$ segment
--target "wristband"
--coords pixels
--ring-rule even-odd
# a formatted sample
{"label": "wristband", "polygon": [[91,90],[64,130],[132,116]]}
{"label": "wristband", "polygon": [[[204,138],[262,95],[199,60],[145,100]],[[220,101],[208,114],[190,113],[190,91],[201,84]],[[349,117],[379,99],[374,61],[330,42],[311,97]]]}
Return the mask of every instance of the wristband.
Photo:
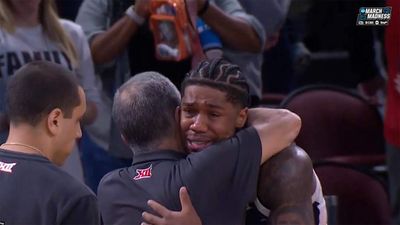
{"label": "wristband", "polygon": [[203,16],[205,14],[209,7],[210,2],[208,1],[210,0],[206,0],[204,3],[203,7],[199,10],[198,15],[199,16]]}
{"label": "wristband", "polygon": [[145,20],[145,18],[137,14],[135,10],[134,11],[134,6],[130,6],[125,12],[125,14],[137,24],[140,26],[144,24]]}

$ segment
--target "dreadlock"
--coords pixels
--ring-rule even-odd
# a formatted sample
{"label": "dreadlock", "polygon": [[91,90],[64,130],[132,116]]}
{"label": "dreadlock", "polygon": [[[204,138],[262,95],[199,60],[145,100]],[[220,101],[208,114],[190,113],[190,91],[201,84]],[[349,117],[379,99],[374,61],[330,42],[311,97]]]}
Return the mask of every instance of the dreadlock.
{"label": "dreadlock", "polygon": [[249,87],[247,83],[245,78],[241,72],[239,66],[232,64],[226,60],[222,58],[214,58],[216,59],[205,60],[200,63],[196,68],[187,73],[185,78],[181,85],[181,91],[182,96],[186,87],[192,85],[197,85],[208,86],[219,90],[226,93],[227,100],[234,104],[239,104],[243,107],[247,107],[249,104]]}

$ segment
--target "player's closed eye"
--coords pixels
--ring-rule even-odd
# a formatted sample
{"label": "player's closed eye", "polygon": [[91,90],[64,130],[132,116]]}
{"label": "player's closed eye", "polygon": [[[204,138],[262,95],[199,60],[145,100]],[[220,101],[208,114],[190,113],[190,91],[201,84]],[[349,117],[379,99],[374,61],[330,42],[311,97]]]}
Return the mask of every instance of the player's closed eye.
{"label": "player's closed eye", "polygon": [[209,116],[213,118],[217,118],[221,116],[221,114],[213,112],[209,113]]}
{"label": "player's closed eye", "polygon": [[197,112],[195,110],[188,108],[183,108],[182,111],[184,116],[187,117],[193,117]]}

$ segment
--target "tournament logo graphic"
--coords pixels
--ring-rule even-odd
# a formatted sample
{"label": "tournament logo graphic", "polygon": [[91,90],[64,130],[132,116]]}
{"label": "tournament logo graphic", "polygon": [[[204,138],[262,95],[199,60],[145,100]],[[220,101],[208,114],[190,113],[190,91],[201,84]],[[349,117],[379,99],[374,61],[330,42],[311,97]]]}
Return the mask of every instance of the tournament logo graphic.
{"label": "tournament logo graphic", "polygon": [[138,180],[146,178],[150,178],[152,175],[152,163],[148,168],[142,169],[136,169],[136,171],[137,175],[132,179],[137,180]]}
{"label": "tournament logo graphic", "polygon": [[389,23],[391,16],[392,7],[362,7],[359,9],[359,13],[358,15],[356,24],[362,26],[387,26]]}
{"label": "tournament logo graphic", "polygon": [[12,168],[18,163],[5,163],[0,161],[0,171],[5,172],[12,173]]}

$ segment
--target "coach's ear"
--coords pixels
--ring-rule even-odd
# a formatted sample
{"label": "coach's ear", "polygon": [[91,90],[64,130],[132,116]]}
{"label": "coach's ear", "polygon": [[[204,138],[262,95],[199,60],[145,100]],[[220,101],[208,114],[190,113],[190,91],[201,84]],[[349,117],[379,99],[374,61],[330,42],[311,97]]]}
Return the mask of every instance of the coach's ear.
{"label": "coach's ear", "polygon": [[61,131],[61,127],[62,119],[64,116],[61,110],[62,109],[56,108],[49,113],[47,117],[46,124],[47,129],[50,133],[53,136],[59,134]]}

